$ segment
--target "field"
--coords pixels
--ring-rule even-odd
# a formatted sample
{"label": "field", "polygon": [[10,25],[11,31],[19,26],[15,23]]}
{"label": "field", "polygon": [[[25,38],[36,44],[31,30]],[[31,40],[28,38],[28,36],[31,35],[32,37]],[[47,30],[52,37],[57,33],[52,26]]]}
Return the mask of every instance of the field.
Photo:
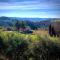
{"label": "field", "polygon": [[53,35],[53,37],[49,36],[48,31],[44,30],[40,29],[42,30],[33,30],[35,31],[31,34],[24,34],[14,31],[10,32],[8,31],[4,31],[0,30],[0,60],[60,60],[60,39],[58,37],[54,37]]}

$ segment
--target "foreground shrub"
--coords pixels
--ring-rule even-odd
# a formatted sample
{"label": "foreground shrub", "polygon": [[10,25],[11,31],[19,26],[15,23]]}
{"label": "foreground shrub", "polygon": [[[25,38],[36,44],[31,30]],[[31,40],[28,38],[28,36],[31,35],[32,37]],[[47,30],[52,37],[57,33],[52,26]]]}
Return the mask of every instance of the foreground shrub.
{"label": "foreground shrub", "polygon": [[23,34],[16,32],[6,32],[2,31],[4,32],[0,32],[0,54],[6,57],[6,60],[8,59],[9,60],[60,60],[60,43],[59,38],[55,37],[57,38],[54,37],[46,36],[35,35],[27,34]]}
{"label": "foreground shrub", "polygon": [[27,41],[18,34],[16,33],[1,33],[0,38],[0,50],[1,54],[5,55],[5,56],[11,60],[15,60],[19,59],[20,60],[20,57],[23,58],[25,57],[22,57],[24,52],[28,49],[28,45]]}
{"label": "foreground shrub", "polygon": [[35,59],[33,60],[56,60],[60,59],[60,46],[56,45],[57,44],[50,42],[52,41],[45,42],[47,41],[43,41],[41,45],[40,42],[38,45],[33,48],[33,53],[32,53]]}

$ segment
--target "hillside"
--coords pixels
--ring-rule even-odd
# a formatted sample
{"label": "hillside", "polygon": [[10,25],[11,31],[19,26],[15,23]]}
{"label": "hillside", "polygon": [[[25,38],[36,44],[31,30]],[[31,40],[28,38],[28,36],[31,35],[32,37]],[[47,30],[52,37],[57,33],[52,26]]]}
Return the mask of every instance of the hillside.
{"label": "hillside", "polygon": [[[53,37],[51,37],[46,29],[43,29],[33,30],[33,33],[29,34],[20,33],[19,31],[7,31],[0,29],[0,60],[18,60],[16,59],[21,60],[56,60],[54,59],[59,60],[60,60],[60,38],[58,37],[51,36]],[[20,28],[22,22],[23,23],[22,27],[23,25],[28,26],[32,29],[37,27],[38,28],[47,28],[49,25],[50,24],[56,21],[58,21],[58,19],[54,19],[42,21],[37,22],[39,21],[35,22],[27,20],[20,20],[13,18],[15,19],[8,17],[0,17],[0,24],[1,28],[2,26],[6,28],[7,27],[13,27],[13,29],[16,22],[20,23],[18,25],[17,23],[17,28],[19,26]]]}
{"label": "hillside", "polygon": [[59,18],[22,18],[10,17],[6,17],[2,16],[1,18],[0,16],[0,26],[7,27],[13,27],[16,21],[19,20],[17,21],[22,21],[26,23],[26,25],[32,28],[32,27],[43,28],[47,28],[50,24],[56,20],[60,20]]}

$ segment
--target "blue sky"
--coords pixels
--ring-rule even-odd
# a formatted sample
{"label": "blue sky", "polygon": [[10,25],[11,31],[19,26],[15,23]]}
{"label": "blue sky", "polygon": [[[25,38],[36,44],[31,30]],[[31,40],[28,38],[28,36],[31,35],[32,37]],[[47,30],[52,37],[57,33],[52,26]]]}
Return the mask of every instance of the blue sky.
{"label": "blue sky", "polygon": [[60,18],[60,0],[0,0],[0,16],[4,16],[13,17],[26,17],[29,18],[27,17],[32,18],[37,18],[35,17],[40,18]]}

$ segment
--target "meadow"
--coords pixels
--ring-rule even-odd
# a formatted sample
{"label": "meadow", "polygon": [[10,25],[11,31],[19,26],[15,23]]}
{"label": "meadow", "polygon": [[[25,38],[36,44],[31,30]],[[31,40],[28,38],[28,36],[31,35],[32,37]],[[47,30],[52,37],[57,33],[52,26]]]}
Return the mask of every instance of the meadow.
{"label": "meadow", "polygon": [[20,33],[16,31],[12,31],[12,32],[0,30],[0,60],[60,60],[60,38],[58,37],[56,37],[52,36],[54,37],[49,36],[48,31],[44,30],[34,30],[32,34],[26,34]]}

